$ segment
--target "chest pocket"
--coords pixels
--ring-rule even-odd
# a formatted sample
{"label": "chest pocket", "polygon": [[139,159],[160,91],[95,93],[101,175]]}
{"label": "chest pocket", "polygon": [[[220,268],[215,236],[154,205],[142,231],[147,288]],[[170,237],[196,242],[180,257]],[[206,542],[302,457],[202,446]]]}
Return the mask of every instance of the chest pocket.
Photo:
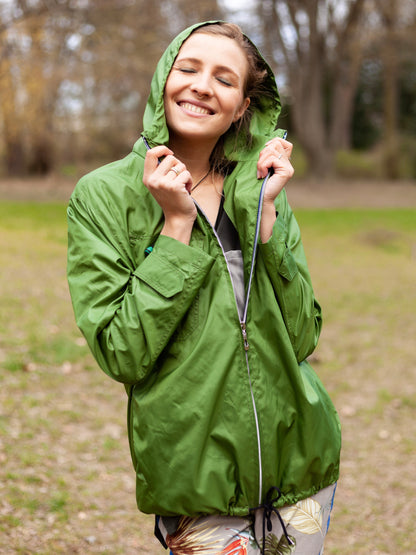
{"label": "chest pocket", "polygon": [[[132,232],[129,237],[130,247],[135,269],[134,274],[156,290],[162,295],[168,298],[176,294],[178,290],[173,282],[171,288],[162,287],[158,282],[158,274],[167,268],[155,268],[152,260],[152,272],[145,270],[146,262],[146,249],[155,243],[159,234],[150,235],[136,234]],[[182,342],[192,335],[198,329],[200,317],[199,301],[200,295],[198,293],[173,335],[171,341],[173,344]],[[201,248],[203,243],[202,238],[197,232],[192,240],[193,246],[197,245]],[[143,268],[140,267],[143,263]]]}

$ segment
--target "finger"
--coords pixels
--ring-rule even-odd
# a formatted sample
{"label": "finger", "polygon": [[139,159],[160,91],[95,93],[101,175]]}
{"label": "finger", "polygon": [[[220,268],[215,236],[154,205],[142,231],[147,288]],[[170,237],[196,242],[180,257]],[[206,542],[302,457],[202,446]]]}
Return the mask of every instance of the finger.
{"label": "finger", "polygon": [[279,152],[283,150],[288,158],[291,156],[293,148],[293,144],[290,142],[284,139],[278,137],[276,138],[269,140],[271,141],[266,142],[265,147],[269,147],[274,148]]}
{"label": "finger", "polygon": [[271,139],[265,143],[265,146],[274,145],[280,145],[284,147],[284,148],[293,144],[288,141],[287,140],[280,137],[276,137],[272,139]]}
{"label": "finger", "polygon": [[171,154],[167,154],[161,161],[159,156],[158,158],[157,153],[150,153],[145,162],[143,181],[146,186],[152,188],[157,188],[169,184],[176,175],[173,172],[169,173],[170,169],[178,164],[178,160]]}
{"label": "finger", "polygon": [[193,183],[192,177],[190,173],[186,168],[185,164],[180,162],[172,166],[167,172],[166,176],[172,183],[172,181],[176,184],[180,184],[184,185],[187,192],[190,194]]}
{"label": "finger", "polygon": [[165,172],[165,175],[171,177],[169,178],[174,178],[179,176],[186,168],[185,164],[184,164],[179,161],[174,157],[167,159],[166,162],[163,168]]}
{"label": "finger", "polygon": [[257,165],[257,174],[258,178],[265,178],[270,168],[273,168],[275,173],[284,173],[292,167],[287,157],[284,152],[280,152],[279,154],[266,152],[261,156]]}
{"label": "finger", "polygon": [[160,165],[158,169],[159,171],[163,172],[164,177],[167,181],[167,183],[172,183],[178,185],[184,185],[187,192],[190,192],[193,183],[191,175],[189,171],[187,170],[186,165],[173,156],[167,156]]}
{"label": "finger", "polygon": [[173,153],[167,146],[161,145],[151,149],[146,152],[144,168],[144,172],[150,172],[154,171],[159,164],[162,157],[172,155]]}
{"label": "finger", "polygon": [[282,157],[284,154],[288,158],[290,158],[292,151],[293,147],[292,143],[278,137],[273,139],[272,139],[265,144],[265,146],[260,153],[259,158],[260,162],[266,156],[270,153],[274,153],[278,156]]}
{"label": "finger", "polygon": [[284,149],[286,155],[290,160],[291,154],[292,156],[293,145],[291,142],[284,140],[282,140],[282,145]]}
{"label": "finger", "polygon": [[259,177],[265,177],[269,168],[272,167],[274,160],[280,161],[284,156],[284,151],[282,148],[278,149],[274,146],[268,146],[261,151],[257,165],[257,169],[259,173]]}
{"label": "finger", "polygon": [[274,157],[278,157],[276,158],[280,159],[283,157],[287,158],[286,153],[283,148],[267,147],[260,152],[259,157],[259,162],[261,163],[267,158]]}
{"label": "finger", "polygon": [[[171,154],[167,154],[163,159],[159,160],[158,164],[149,177],[150,183],[156,186],[171,182],[176,176],[176,171],[181,172],[184,165],[180,163],[178,159]],[[177,167],[177,170],[171,171],[173,167]]]}
{"label": "finger", "polygon": [[273,145],[281,142],[283,139],[279,137],[276,137],[271,139],[265,143],[265,146]]}
{"label": "finger", "polygon": [[168,173],[171,171],[175,173],[176,175],[177,176],[178,176],[180,172],[178,168],[175,166],[174,166],[171,168],[170,169]]}
{"label": "finger", "polygon": [[279,154],[284,154],[287,152],[286,151],[283,144],[281,139],[275,139],[273,140],[268,142],[265,146],[260,153],[259,158],[260,160],[266,156],[270,154],[281,155]]}

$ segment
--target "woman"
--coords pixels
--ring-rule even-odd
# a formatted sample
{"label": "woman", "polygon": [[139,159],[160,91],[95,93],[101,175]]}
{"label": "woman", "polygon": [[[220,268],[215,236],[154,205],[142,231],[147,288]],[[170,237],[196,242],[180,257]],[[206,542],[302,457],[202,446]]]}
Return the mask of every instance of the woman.
{"label": "woman", "polygon": [[290,158],[292,147],[275,128],[280,104],[272,72],[253,45],[235,25],[208,21],[185,30],[168,47],[156,69],[144,117],[144,129],[131,154],[84,177],[73,192],[68,209],[69,232],[68,277],[77,322],[102,370],[125,385],[128,395],[128,427],[131,453],[137,479],[137,504],[143,512],[156,514],[156,534],[172,553],[321,553],[339,470],[340,430],[335,408],[306,359],[316,346],[321,326],[321,311],[313,292],[297,225],[283,190],[293,173]]}

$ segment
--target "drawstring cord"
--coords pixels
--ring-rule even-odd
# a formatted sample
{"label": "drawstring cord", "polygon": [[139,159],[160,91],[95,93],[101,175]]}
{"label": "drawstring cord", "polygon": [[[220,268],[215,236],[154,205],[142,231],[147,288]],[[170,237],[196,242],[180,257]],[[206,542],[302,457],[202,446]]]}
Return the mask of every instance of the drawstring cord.
{"label": "drawstring cord", "polygon": [[[279,488],[274,486],[269,489],[267,493],[265,502],[257,507],[250,509],[250,511],[255,511],[261,509],[263,510],[262,530],[263,534],[262,541],[262,554],[266,553],[265,552],[266,526],[267,523],[267,529],[270,533],[272,530],[272,523],[271,518],[273,513],[277,516],[282,527],[285,536],[289,546],[293,546],[294,544],[292,540],[288,534],[286,527],[282,518],[278,510],[274,507],[274,503],[278,501],[282,494]],[[277,492],[277,496],[273,497],[273,493]]]}

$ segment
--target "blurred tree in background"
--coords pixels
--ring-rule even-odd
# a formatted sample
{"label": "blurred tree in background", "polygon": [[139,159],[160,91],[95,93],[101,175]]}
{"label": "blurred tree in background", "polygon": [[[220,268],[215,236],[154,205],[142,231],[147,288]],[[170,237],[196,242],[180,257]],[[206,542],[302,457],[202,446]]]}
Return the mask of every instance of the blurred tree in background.
{"label": "blurred tree in background", "polygon": [[337,151],[355,148],[369,148],[379,141],[384,143],[385,173],[387,177],[398,177],[399,143],[399,118],[407,120],[407,128],[412,120],[408,104],[416,102],[416,89],[414,79],[416,64],[408,55],[415,50],[415,27],[416,3],[410,0],[267,0],[257,3],[257,12],[262,32],[264,49],[274,66],[275,71],[285,77],[281,89],[288,105],[290,127],[305,152],[311,172],[317,175],[324,175],[333,171]]}
{"label": "blurred tree in background", "polygon": [[156,62],[172,37],[182,28],[198,20],[222,15],[215,0],[206,0],[191,6],[183,0],[164,2],[121,0],[0,0],[0,154],[6,174],[47,173],[59,164],[71,163],[99,163],[125,154],[140,131],[140,122]]}
{"label": "blurred tree in background", "polygon": [[323,0],[279,0],[258,3],[269,51],[278,66],[278,70],[287,76],[287,90],[293,106],[291,117],[294,133],[304,148],[312,171],[317,174],[324,174],[332,168],[334,154],[338,149],[350,147],[350,125],[353,108],[353,104],[363,52],[361,36],[361,28],[364,17],[365,0],[353,0],[342,2]]}
{"label": "blurred tree in background", "polygon": [[276,73],[284,104],[283,116],[280,125],[289,128],[291,139],[296,140],[304,152],[310,173],[324,175],[333,171],[339,152],[355,149],[379,149],[385,176],[393,178],[400,176],[400,157],[404,147],[411,159],[416,158],[416,61],[414,56],[416,37],[416,3],[412,0],[251,0],[236,2],[232,0],[168,0],[157,2],[133,0],[0,0],[0,170],[3,175],[45,173],[65,167],[88,168],[127,154],[141,130],[141,120],[155,66],[167,43],[183,28],[198,21],[220,18],[238,22],[259,46]]}

